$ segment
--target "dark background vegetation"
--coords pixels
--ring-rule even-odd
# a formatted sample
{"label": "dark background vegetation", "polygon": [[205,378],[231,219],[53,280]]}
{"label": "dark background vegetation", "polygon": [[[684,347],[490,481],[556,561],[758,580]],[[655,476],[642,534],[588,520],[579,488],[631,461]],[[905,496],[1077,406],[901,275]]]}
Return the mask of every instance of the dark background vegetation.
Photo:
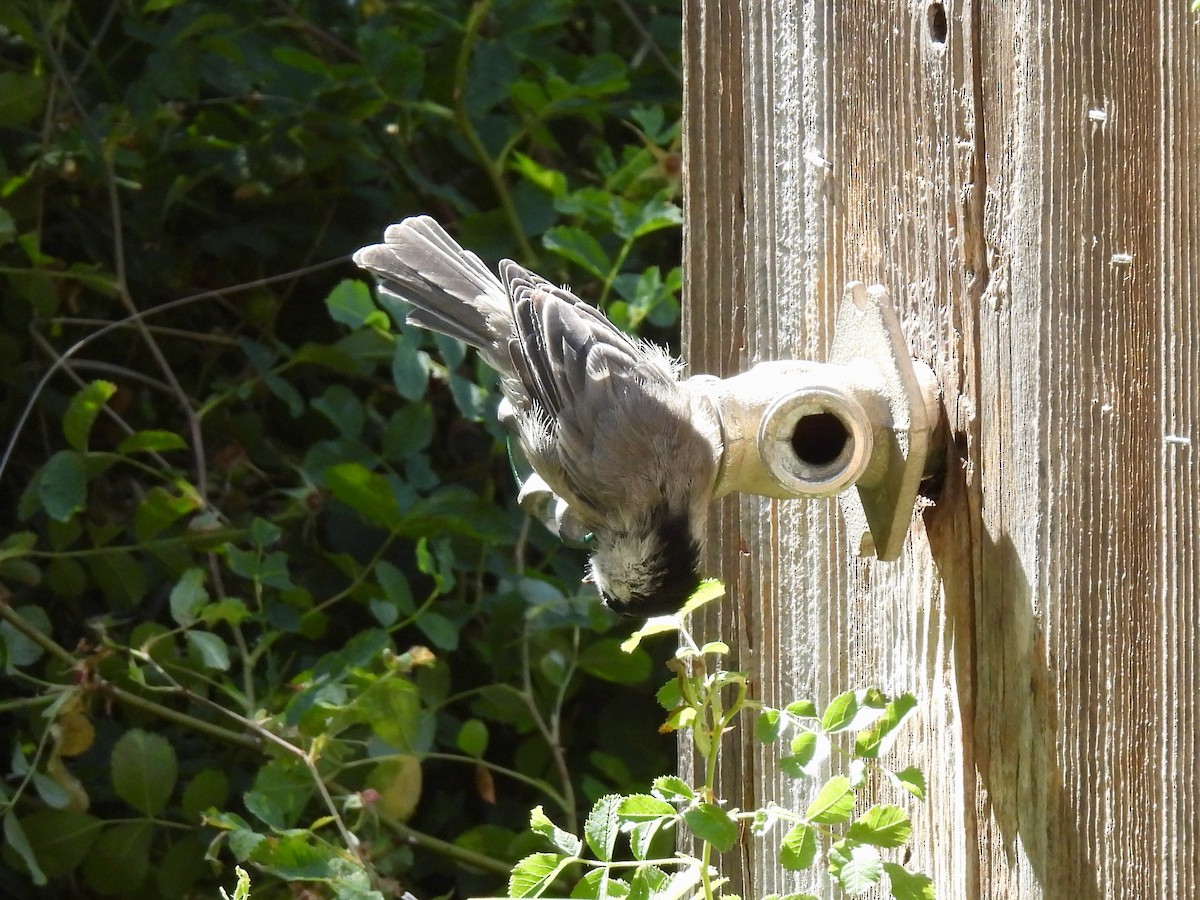
{"label": "dark background vegetation", "polygon": [[404,327],[395,306],[378,307],[348,255],[405,215],[428,212],[488,261],[509,255],[602,304],[620,325],[669,341],[678,318],[679,7],[642,0],[453,2],[180,0],[15,0],[0,7],[0,655],[1,893],[3,897],[213,897],[241,860],[252,873],[255,898],[292,897],[299,882],[315,897],[474,896],[503,891],[505,870],[531,847],[527,811],[538,803],[567,827],[604,792],[635,790],[673,765],[673,740],[657,736],[656,663],[644,652],[621,654],[618,627],[580,581],[583,559],[517,510],[492,375],[456,345]]}

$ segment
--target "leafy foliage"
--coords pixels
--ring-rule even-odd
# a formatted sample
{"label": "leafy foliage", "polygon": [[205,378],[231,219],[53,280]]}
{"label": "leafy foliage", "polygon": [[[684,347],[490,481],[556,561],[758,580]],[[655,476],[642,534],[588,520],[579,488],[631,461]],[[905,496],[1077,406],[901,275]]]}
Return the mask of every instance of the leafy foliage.
{"label": "leafy foliage", "polygon": [[[643,637],[665,631],[679,633],[682,645],[668,664],[675,676],[658,694],[668,712],[666,729],[687,732],[703,763],[703,784],[691,785],[673,775],[656,778],[649,793],[605,795],[596,802],[584,825],[583,839],[556,825],[539,806],[532,811],[530,829],[552,847],[532,852],[512,869],[507,898],[566,896],[609,900],[725,896],[716,857],[733,849],[746,825],[757,838],[782,831],[777,861],[784,870],[808,872],[824,857],[826,871],[845,894],[858,895],[886,883],[895,900],[934,900],[932,880],[898,862],[884,862],[881,851],[903,849],[912,834],[908,814],[897,804],[877,803],[854,815],[864,796],[890,782],[894,792],[924,800],[923,780],[914,768],[895,773],[878,761],[889,752],[900,728],[917,707],[911,693],[889,698],[875,688],[843,692],[821,711],[809,700],[796,701],[781,709],[762,706],[748,697],[746,674],[724,669],[728,646],[717,640],[699,646],[681,623],[682,615],[656,619],[625,643],[626,650],[635,651]],[[835,757],[846,762],[847,774],[832,774],[820,785],[803,813],[772,802],[757,810],[734,810],[714,793],[721,742],[734,731],[739,719],[756,712],[755,735],[761,742],[775,745],[791,735],[791,753],[779,757],[780,768],[799,779],[819,779]],[[688,603],[689,612],[719,596],[721,590],[710,581]],[[691,852],[675,848],[677,835],[685,831],[693,837]],[[817,895],[799,892],[788,897],[803,900]]]}
{"label": "leafy foliage", "polygon": [[526,810],[540,803],[573,830],[583,809],[614,791],[641,791],[674,755],[669,739],[628,742],[622,734],[654,731],[647,653],[619,654],[610,617],[579,582],[581,560],[519,513],[495,416],[494,376],[454,343],[408,327],[394,305],[379,306],[347,256],[404,214],[430,211],[484,257],[511,256],[603,303],[618,323],[663,337],[678,318],[678,10],[640,1],[586,4],[557,0],[385,3],[17,0],[0,9],[0,286],[5,298],[0,326],[0,658],[3,680],[0,893],[14,898],[215,895],[240,863],[253,873],[255,900],[292,895],[287,881],[342,898],[495,892],[530,845]]}

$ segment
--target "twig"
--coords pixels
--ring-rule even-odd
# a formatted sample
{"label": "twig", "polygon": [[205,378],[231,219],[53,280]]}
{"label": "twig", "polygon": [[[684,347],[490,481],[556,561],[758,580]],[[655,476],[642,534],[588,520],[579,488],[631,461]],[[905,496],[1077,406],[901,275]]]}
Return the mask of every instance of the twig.
{"label": "twig", "polygon": [[178,309],[191,304],[249,290],[303,276],[328,268],[345,264],[349,257],[339,257],[306,267],[225,288],[213,289],[164,303],[146,310],[138,310],[125,318],[112,322],[79,340],[68,348],[35,385],[11,433],[0,460],[0,480],[6,471],[17,441],[48,382],[62,368],[65,363],[93,341],[115,330],[133,325],[138,321]]}
{"label": "twig", "polygon": [[466,87],[472,53],[482,25],[491,7],[491,0],[479,0],[473,6],[466,22],[462,42],[456,62],[453,95],[455,120],[491,182],[521,254],[530,265],[536,265],[537,256],[526,235],[514,202],[503,176],[503,159],[493,159],[487,150],[472,123],[466,104]]}
{"label": "twig", "polygon": [[[95,689],[112,697],[122,703],[227,742],[255,750],[261,750],[261,743],[250,735],[240,733],[175,710],[103,680],[98,680],[92,685]],[[82,660],[69,651],[24,619],[9,605],[0,603],[0,618],[69,669],[74,669]]]}

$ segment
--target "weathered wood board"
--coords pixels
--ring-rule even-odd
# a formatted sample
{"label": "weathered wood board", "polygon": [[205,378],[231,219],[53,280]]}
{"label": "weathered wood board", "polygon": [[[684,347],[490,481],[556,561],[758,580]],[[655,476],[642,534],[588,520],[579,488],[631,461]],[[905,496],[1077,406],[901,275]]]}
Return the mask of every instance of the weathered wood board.
{"label": "weathered wood board", "polygon": [[[943,385],[949,450],[946,482],[936,505],[915,517],[905,556],[893,564],[855,559],[833,501],[727,500],[710,529],[709,563],[730,585],[731,600],[702,627],[731,641],[766,703],[806,695],[824,702],[842,689],[870,684],[918,694],[922,716],[898,752],[929,776],[930,798],[918,814],[914,866],[932,875],[942,898],[1200,897],[1200,211],[1200,25],[1183,0],[1153,3],[986,0],[941,3],[690,0],[685,5],[686,352],[693,371],[732,374],[763,358],[824,358],[843,283],[858,279],[890,288],[915,356],[931,364]],[[806,788],[779,774],[771,757],[747,737],[724,759],[723,793],[742,809],[772,798],[803,803]],[[743,853],[727,860],[747,898],[800,887],[748,838]]]}

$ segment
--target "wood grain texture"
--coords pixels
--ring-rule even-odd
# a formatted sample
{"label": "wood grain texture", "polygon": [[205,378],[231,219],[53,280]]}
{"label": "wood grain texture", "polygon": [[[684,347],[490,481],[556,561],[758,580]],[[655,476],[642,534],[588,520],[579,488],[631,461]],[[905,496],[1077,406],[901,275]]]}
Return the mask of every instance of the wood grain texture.
{"label": "wood grain texture", "polygon": [[[728,375],[766,357],[824,357],[842,284],[853,278],[889,286],[916,356],[932,364],[943,386],[949,436],[947,481],[936,506],[916,519],[904,557],[893,565],[854,559],[833,502],[725,501],[710,532],[709,563],[729,583],[732,600],[701,626],[730,640],[767,704],[806,694],[822,703],[844,688],[870,684],[915,691],[924,703],[919,723],[896,755],[920,764],[930,778],[930,801],[918,812],[915,866],[933,875],[941,897],[1200,897],[1199,649],[1200,600],[1200,30],[1182,0],[1155,4],[973,0],[944,3],[695,0],[685,4],[685,159],[688,278],[684,342],[692,369]],[[744,742],[723,762],[723,794],[742,808],[773,798],[803,804],[806,788],[779,775],[772,755]],[[802,888],[749,843],[732,863],[745,897]],[[944,41],[931,25],[937,5],[946,12]]]}

